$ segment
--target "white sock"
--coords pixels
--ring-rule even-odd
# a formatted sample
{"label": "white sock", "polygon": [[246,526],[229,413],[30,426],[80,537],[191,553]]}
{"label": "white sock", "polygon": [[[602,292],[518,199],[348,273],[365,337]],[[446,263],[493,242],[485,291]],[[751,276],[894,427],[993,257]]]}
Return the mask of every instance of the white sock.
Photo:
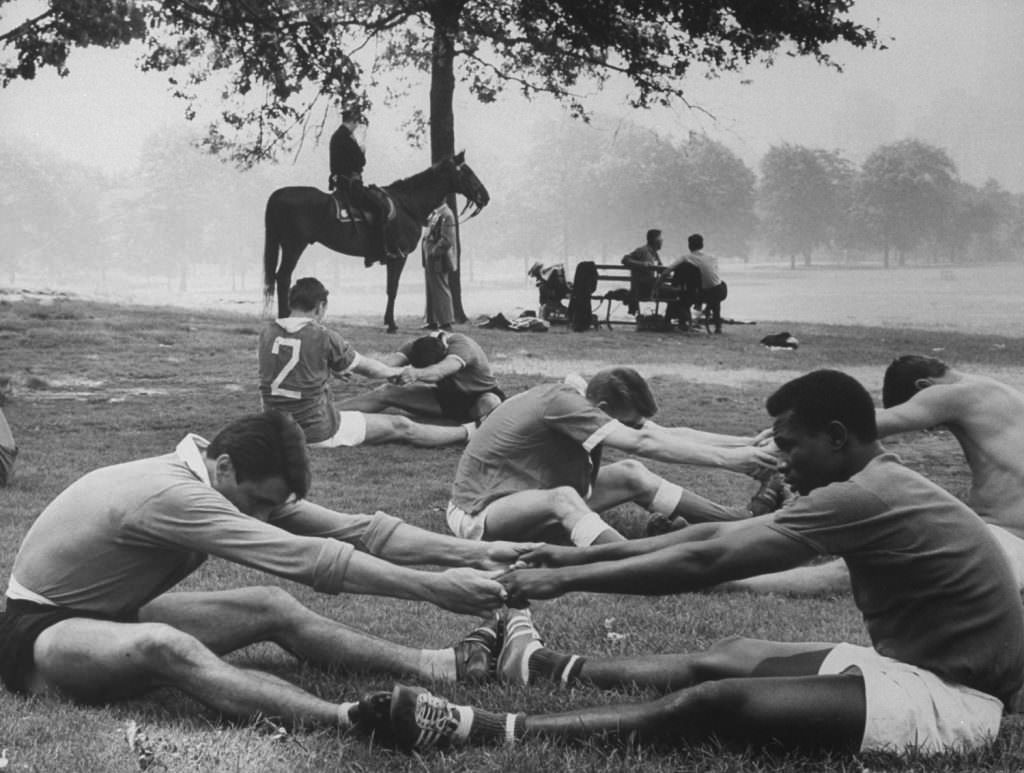
{"label": "white sock", "polygon": [[418,671],[424,678],[445,681],[456,681],[456,663],[454,649],[450,647],[445,649],[421,650],[418,660]]}
{"label": "white sock", "polygon": [[352,727],[353,723],[350,714],[351,710],[359,704],[356,702],[343,702],[338,705],[337,716],[337,721],[338,727],[345,729]]}
{"label": "white sock", "polygon": [[580,518],[571,529],[570,538],[574,545],[581,547],[589,546],[604,532],[609,530],[615,532],[597,513],[591,511]]}
{"label": "white sock", "polygon": [[683,491],[682,487],[663,479],[653,498],[650,507],[652,511],[658,514],[669,516],[676,510],[682,497]]}
{"label": "white sock", "polygon": [[468,737],[471,730],[475,714],[474,709],[467,705],[457,705],[459,716],[459,722],[454,734],[455,739],[464,742]]}

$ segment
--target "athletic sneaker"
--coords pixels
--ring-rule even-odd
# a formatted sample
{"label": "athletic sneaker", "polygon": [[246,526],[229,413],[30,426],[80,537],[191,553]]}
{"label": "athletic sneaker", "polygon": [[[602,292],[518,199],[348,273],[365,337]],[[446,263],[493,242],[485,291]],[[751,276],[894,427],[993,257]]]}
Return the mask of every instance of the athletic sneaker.
{"label": "athletic sneaker", "polygon": [[374,742],[382,746],[391,747],[395,746],[390,720],[390,710],[392,695],[392,691],[380,691],[363,695],[358,704],[349,710],[349,717],[356,732],[367,735],[372,735]]}
{"label": "athletic sneaker", "polygon": [[443,698],[434,695],[422,688],[396,684],[391,695],[390,708],[390,725],[395,745],[406,752],[419,752],[437,748],[443,749],[451,745],[460,720],[459,710]]}
{"label": "athletic sneaker", "polygon": [[541,638],[533,623],[529,609],[507,609],[504,618],[504,641],[497,659],[497,674],[499,681],[515,684],[525,685],[529,683],[529,658],[531,654],[542,647]]}
{"label": "athletic sneaker", "polygon": [[456,663],[456,682],[480,682],[489,679],[494,675],[497,656],[501,648],[501,634],[502,622],[500,618],[496,617],[487,623],[476,628],[453,646]]}

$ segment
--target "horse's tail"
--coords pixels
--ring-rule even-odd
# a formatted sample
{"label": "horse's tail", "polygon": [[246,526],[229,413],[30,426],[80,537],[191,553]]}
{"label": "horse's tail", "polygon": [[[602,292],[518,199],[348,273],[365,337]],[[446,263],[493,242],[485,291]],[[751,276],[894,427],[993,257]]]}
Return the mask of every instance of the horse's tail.
{"label": "horse's tail", "polygon": [[265,237],[263,257],[264,289],[264,310],[268,312],[274,298],[278,260],[281,249],[281,239],[278,226],[275,220],[275,192],[268,200],[265,211]]}

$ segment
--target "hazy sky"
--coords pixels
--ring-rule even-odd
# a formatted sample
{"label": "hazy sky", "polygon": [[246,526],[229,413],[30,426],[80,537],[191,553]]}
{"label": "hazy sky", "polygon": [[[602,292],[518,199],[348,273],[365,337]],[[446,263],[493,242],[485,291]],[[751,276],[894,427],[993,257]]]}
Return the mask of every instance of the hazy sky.
{"label": "hazy sky", "polygon": [[[784,57],[772,68],[753,67],[741,74],[710,81],[695,77],[689,85],[691,100],[715,117],[681,107],[642,113],[626,109],[616,89],[593,100],[601,110],[681,137],[693,129],[724,141],[753,166],[770,145],[785,141],[816,147],[841,149],[859,163],[876,145],[912,136],[946,148],[966,181],[977,184],[992,176],[1012,191],[1024,192],[1024,2],[1020,0],[863,0],[856,5],[856,19],[875,26],[890,48],[880,52],[838,47],[833,52],[846,70],[839,74],[806,61]],[[146,135],[165,124],[184,126],[183,105],[169,96],[162,76],[144,76],[133,69],[128,51],[75,53],[70,63],[72,74],[64,80],[50,74],[0,90],[0,132],[7,138],[23,138],[72,159],[111,170],[133,168]],[[513,96],[494,106],[480,106],[460,94],[456,119],[458,145],[471,149],[475,143],[507,145],[537,121],[569,120],[549,103],[526,104]],[[373,131],[379,138],[396,116],[379,109],[371,117]],[[8,28],[13,18],[0,20],[0,30]]]}

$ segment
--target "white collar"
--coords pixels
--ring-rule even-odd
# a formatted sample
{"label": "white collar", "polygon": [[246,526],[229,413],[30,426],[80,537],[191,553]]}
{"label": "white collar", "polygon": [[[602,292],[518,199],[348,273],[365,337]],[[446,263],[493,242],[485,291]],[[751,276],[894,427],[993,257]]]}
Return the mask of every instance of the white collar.
{"label": "white collar", "polygon": [[190,432],[176,446],[175,451],[179,459],[206,485],[212,485],[205,462],[205,452],[210,443],[200,436]]}
{"label": "white collar", "polygon": [[310,323],[314,322],[313,318],[309,317],[287,317],[277,319],[276,323],[288,333],[295,333]]}

